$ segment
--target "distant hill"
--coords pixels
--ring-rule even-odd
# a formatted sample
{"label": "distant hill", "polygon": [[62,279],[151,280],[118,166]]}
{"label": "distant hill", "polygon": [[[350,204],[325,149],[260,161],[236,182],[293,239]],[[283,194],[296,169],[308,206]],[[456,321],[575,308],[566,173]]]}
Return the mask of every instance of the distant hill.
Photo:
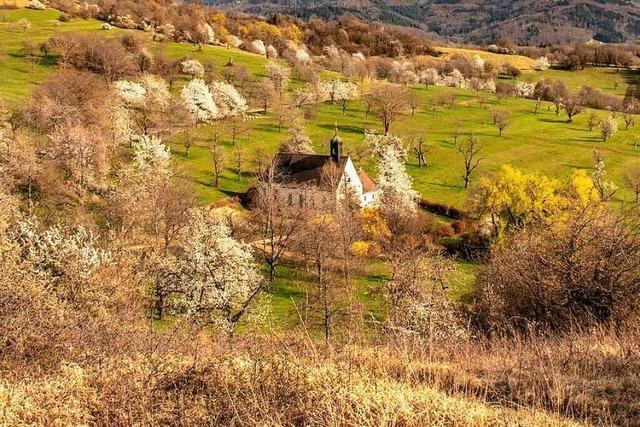
{"label": "distant hill", "polygon": [[205,2],[229,10],[236,10],[257,14],[267,14],[278,12],[290,14],[306,19],[314,17],[329,19],[351,14],[365,21],[375,20],[390,24],[416,28],[428,33],[456,41],[478,43],[491,43],[505,36],[520,44],[537,44],[582,42],[594,39],[604,42],[621,42],[636,41],[640,39],[640,0],[419,0],[277,0],[273,1],[257,0],[205,0]]}

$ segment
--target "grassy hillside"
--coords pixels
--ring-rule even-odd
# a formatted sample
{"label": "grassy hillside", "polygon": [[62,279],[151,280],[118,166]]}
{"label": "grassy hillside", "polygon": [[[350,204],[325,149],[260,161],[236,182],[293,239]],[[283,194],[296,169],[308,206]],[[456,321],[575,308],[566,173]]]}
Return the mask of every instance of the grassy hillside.
{"label": "grassy hillside", "polygon": [[[0,51],[2,62],[0,69],[0,95],[4,98],[16,101],[26,98],[34,86],[57,68],[55,58],[44,58],[38,50],[38,45],[58,33],[70,32],[79,33],[94,33],[103,35],[116,36],[126,31],[115,28],[109,31],[101,30],[102,22],[91,19],[74,19],[64,23],[58,19],[63,13],[50,9],[42,11],[19,9],[17,10],[0,10]],[[204,62],[210,62],[220,68],[231,59],[237,64],[245,66],[256,75],[262,73],[266,59],[243,51],[214,46],[204,46],[202,51],[196,51],[192,45],[181,43],[153,43],[152,49],[165,49],[166,54],[174,58],[187,57],[194,57]],[[39,56],[35,65],[26,58],[23,52],[24,43],[33,43]],[[32,26],[24,31],[16,26],[20,19],[27,19]]]}
{"label": "grassy hillside", "polygon": [[[456,125],[463,132],[471,132],[482,142],[484,159],[475,176],[500,169],[505,163],[521,169],[560,178],[569,176],[576,168],[591,169],[593,150],[598,147],[604,153],[611,178],[621,187],[617,195],[622,200],[631,200],[631,196],[623,187],[621,175],[625,167],[640,159],[640,153],[635,150],[633,140],[639,136],[635,127],[625,131],[621,118],[619,125],[621,130],[609,141],[602,143],[598,129],[589,132],[586,123],[588,113],[580,114],[570,125],[563,114],[557,116],[552,108],[549,112],[546,103],[537,115],[533,112],[536,104],[531,100],[510,99],[499,102],[492,96],[485,99],[484,103],[470,91],[456,90],[458,97],[457,104],[452,108],[438,107],[435,113],[428,106],[430,100],[452,89],[439,87],[426,89],[417,86],[411,89],[419,94],[423,106],[412,117],[410,113],[392,125],[391,131],[401,136],[417,134],[425,135],[432,149],[428,157],[429,166],[418,168],[413,157],[408,165],[417,189],[427,199],[462,207],[469,192],[463,188],[462,173],[462,160],[454,145],[452,131]],[[381,130],[381,125],[372,113],[365,119],[365,107],[359,103],[352,103],[344,116],[338,105],[321,105],[316,118],[307,123],[307,130],[313,141],[316,151],[322,153],[328,151],[328,142],[332,135],[333,123],[337,123],[347,151],[352,151],[363,142],[364,130]],[[230,192],[242,191],[248,187],[251,179],[247,174],[239,183],[232,165],[226,170],[218,190],[212,187],[213,177],[210,156],[205,144],[211,129],[204,127],[199,130],[202,145],[191,149],[189,158],[185,157],[183,148],[178,144],[173,145],[174,152],[185,166],[185,170],[194,180],[204,201],[210,202],[221,199]],[[269,117],[261,117],[252,122],[255,126],[250,139],[240,137],[249,159],[258,146],[272,153],[286,136],[285,132],[278,132],[275,122]],[[512,116],[512,122],[501,138],[492,122],[491,113],[493,109],[508,110]],[[368,161],[359,165],[374,174],[374,165]],[[228,156],[231,162],[232,146],[227,141]],[[604,118],[605,112],[599,112]]]}
{"label": "grassy hillside", "polygon": [[[431,148],[427,167],[418,168],[412,156],[408,168],[420,193],[429,200],[462,207],[468,194],[462,183],[462,160],[453,143],[453,130],[456,126],[463,133],[472,132],[481,142],[485,159],[474,176],[497,170],[505,164],[555,177],[566,177],[576,168],[590,169],[593,149],[598,148],[604,152],[610,177],[621,187],[616,196],[621,200],[631,200],[631,195],[623,187],[621,175],[626,166],[639,160],[640,153],[636,152],[632,142],[638,135],[635,129],[621,130],[608,142],[602,143],[597,130],[589,132],[586,125],[586,112],[577,117],[574,123],[568,124],[563,115],[558,116],[545,105],[534,115],[534,101],[515,99],[499,101],[492,95],[483,94],[479,97],[470,91],[436,87],[415,86],[411,88],[419,97],[421,105],[413,116],[408,114],[392,125],[392,132],[402,136],[425,135]],[[25,41],[40,43],[58,32],[92,32],[114,36],[125,30],[101,31],[101,22],[93,20],[59,21],[60,11],[11,10],[1,12],[0,33],[3,55],[0,71],[0,96],[17,102],[26,98],[33,87],[56,69],[55,58],[43,58],[34,66],[22,55],[21,50]],[[245,190],[251,185],[257,150],[270,156],[286,137],[285,129],[279,132],[272,116],[257,115],[250,123],[252,132],[237,139],[246,159],[241,178],[238,182],[230,138],[223,139],[228,161],[219,188],[215,188],[208,142],[213,132],[212,126],[201,126],[197,131],[197,143],[187,156],[180,142],[180,133],[167,139],[182,174],[192,181],[202,203],[220,201]],[[352,101],[344,115],[338,105],[323,104],[306,126],[317,152],[325,153],[336,122],[348,153],[361,146],[365,130],[380,130],[381,126],[373,113],[366,117],[364,104]],[[246,66],[257,78],[263,75],[266,58],[238,50],[206,45],[201,52],[184,43],[153,44],[152,49],[162,49],[173,58],[193,57],[203,62],[213,63],[218,70],[231,59],[237,64]],[[291,265],[280,269],[273,298],[274,309],[283,326],[295,324],[299,321],[295,305],[306,298],[306,290],[310,288],[309,278],[299,266]],[[532,80],[544,77],[564,79],[573,89],[585,84],[619,93],[635,78],[630,72],[619,73],[612,69],[592,68],[584,71],[572,72],[553,70],[526,74],[521,78]],[[377,313],[382,302],[377,289],[387,273],[384,265],[374,263],[365,267],[359,277],[359,292],[369,312]],[[475,266],[460,263],[457,273],[451,279],[452,295],[459,300],[468,297]],[[501,138],[491,120],[491,112],[495,109],[510,111],[512,123]],[[452,90],[459,96],[453,107],[439,107],[432,112],[431,101]],[[489,61],[517,60],[520,67],[531,67],[528,57],[484,56]],[[17,30],[14,23],[23,18],[28,19],[33,26],[25,31]],[[370,161],[361,161],[358,165],[375,175],[375,165]],[[473,55],[476,51],[465,49],[447,49],[448,54],[459,53]],[[336,73],[325,72],[326,77]],[[622,81],[615,89],[615,82]]]}

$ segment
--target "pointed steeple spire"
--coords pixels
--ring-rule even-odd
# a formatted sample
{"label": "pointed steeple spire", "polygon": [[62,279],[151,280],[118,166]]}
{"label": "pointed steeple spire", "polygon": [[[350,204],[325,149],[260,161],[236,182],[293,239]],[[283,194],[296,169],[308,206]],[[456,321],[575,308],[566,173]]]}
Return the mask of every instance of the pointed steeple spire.
{"label": "pointed steeple spire", "polygon": [[342,141],[338,135],[338,131],[337,120],[335,123],[335,132],[333,137],[330,142],[330,155],[335,162],[338,163],[341,155],[342,145]]}

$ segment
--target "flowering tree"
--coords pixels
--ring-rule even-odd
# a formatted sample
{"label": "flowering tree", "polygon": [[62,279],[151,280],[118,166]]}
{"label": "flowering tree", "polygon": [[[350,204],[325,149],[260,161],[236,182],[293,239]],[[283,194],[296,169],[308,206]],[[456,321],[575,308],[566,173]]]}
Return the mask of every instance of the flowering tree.
{"label": "flowering tree", "polygon": [[258,39],[257,39],[250,42],[247,47],[249,51],[260,55],[265,55],[266,57],[267,50],[266,52],[266,47],[263,41]]}
{"label": "flowering tree", "polygon": [[605,168],[605,158],[599,150],[594,150],[594,168],[592,174],[592,180],[595,187],[600,195],[601,200],[605,201],[610,199],[614,194],[618,188],[611,180],[607,179],[607,172]]}
{"label": "flowering tree", "polygon": [[348,101],[358,98],[358,88],[354,83],[346,82],[336,78],[325,83],[325,90],[332,102],[336,102],[341,103],[343,115],[345,112],[347,107]]}
{"label": "flowering tree", "polygon": [[617,132],[618,128],[618,124],[616,119],[611,116],[606,119],[602,120],[600,126],[601,134],[603,141],[606,141]]}
{"label": "flowering tree", "polygon": [[449,75],[445,77],[444,81],[447,86],[461,88],[466,86],[466,79],[462,73],[458,69],[454,69]]}
{"label": "flowering tree", "polygon": [[287,140],[280,147],[279,151],[284,153],[307,154],[313,154],[314,151],[311,145],[311,140],[301,125],[291,126],[287,131],[289,135]]}
{"label": "flowering tree", "polygon": [[278,58],[279,55],[277,50],[273,45],[269,45],[266,49],[266,54],[267,58],[271,59],[275,59]]}
{"label": "flowering tree", "polygon": [[208,323],[213,323],[231,330],[247,309],[262,288],[262,278],[252,256],[249,244],[237,241],[231,235],[231,231],[227,225],[210,217],[207,213],[198,210],[193,213],[184,246],[184,253],[178,260],[180,282],[186,307],[189,313]]}
{"label": "flowering tree", "polygon": [[472,63],[475,69],[480,72],[483,72],[485,68],[485,60],[478,55],[475,55],[473,59]]}
{"label": "flowering tree", "polygon": [[267,78],[273,82],[274,87],[276,91],[280,94],[286,89],[289,84],[291,76],[290,74],[290,70],[288,67],[282,66],[274,62],[270,62],[265,66],[266,74]]}
{"label": "flowering tree", "polygon": [[216,81],[209,86],[214,99],[215,104],[218,106],[218,116],[223,117],[229,117],[243,114],[247,108],[247,103],[245,99],[235,88],[235,87],[227,83]]}
{"label": "flowering tree", "polygon": [[164,120],[163,114],[169,106],[171,100],[171,96],[168,85],[165,80],[158,76],[148,74],[144,74],[138,82],[122,80],[115,83],[116,92],[122,102],[125,111],[137,126],[141,134],[148,134],[154,129],[158,128]]}
{"label": "flowering tree", "polygon": [[534,64],[534,69],[538,71],[542,71],[546,70],[551,67],[550,66],[549,60],[545,57],[541,57],[536,60],[535,66]]}
{"label": "flowering tree", "polygon": [[191,60],[186,60],[182,62],[181,67],[183,73],[188,75],[193,78],[197,77],[199,78],[203,76],[205,71],[203,65],[198,60],[190,59]]}
{"label": "flowering tree", "polygon": [[121,80],[114,83],[118,95],[127,108],[136,108],[143,105],[145,97],[147,94],[145,87],[139,83],[125,80]]}
{"label": "flowering tree", "polygon": [[134,155],[134,166],[141,171],[151,171],[155,175],[161,174],[164,175],[170,172],[170,168],[171,154],[169,149],[162,141],[161,137],[143,135],[139,140],[133,143]]}
{"label": "flowering tree", "polygon": [[372,152],[376,158],[378,171],[377,183],[383,194],[383,203],[394,207],[406,212],[416,212],[416,200],[420,197],[413,187],[413,180],[406,170],[405,165],[407,154],[401,139],[392,135],[379,135],[368,133],[365,138],[365,142],[372,148]]}
{"label": "flowering tree", "polygon": [[78,227],[72,230],[65,230],[58,226],[41,229],[36,219],[32,217],[19,221],[11,231],[11,238],[16,244],[22,259],[33,267],[33,271],[43,279],[48,281],[51,289],[55,291],[60,299],[72,301],[77,300],[87,282],[101,265],[110,262],[110,254],[99,247],[96,239],[91,231],[83,227]]}
{"label": "flowering tree", "polygon": [[169,85],[162,77],[151,74],[144,74],[139,80],[139,82],[144,88],[146,92],[145,99],[145,103],[147,107],[156,107],[163,110],[167,108],[171,99],[171,95]]}
{"label": "flowering tree", "polygon": [[214,100],[213,95],[204,81],[200,79],[193,79],[182,89],[181,96],[187,109],[194,119],[196,123],[205,123],[213,120],[219,115],[219,109]]}
{"label": "flowering tree", "polygon": [[439,79],[439,75],[436,69],[432,68],[427,69],[423,70],[419,73],[418,77],[420,83],[425,85],[425,89],[428,89],[428,85],[435,85]]}
{"label": "flowering tree", "polygon": [[527,82],[517,81],[514,87],[516,97],[521,98],[531,98],[534,96],[535,88],[535,84]]}

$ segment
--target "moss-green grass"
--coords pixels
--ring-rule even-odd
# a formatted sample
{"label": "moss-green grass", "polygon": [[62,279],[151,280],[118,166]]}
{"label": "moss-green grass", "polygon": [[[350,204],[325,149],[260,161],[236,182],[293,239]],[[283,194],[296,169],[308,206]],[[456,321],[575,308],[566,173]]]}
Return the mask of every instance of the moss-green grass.
{"label": "moss-green grass", "polygon": [[520,78],[521,80],[535,82],[543,78],[562,81],[572,90],[576,90],[583,86],[590,86],[601,90],[605,92],[623,96],[629,86],[638,83],[638,70],[633,69],[621,69],[610,67],[587,67],[586,69],[573,71],[554,68],[539,72],[524,73]]}
{"label": "moss-green grass", "polygon": [[[621,188],[616,195],[620,200],[631,201],[631,195],[624,187],[622,173],[627,166],[640,160],[640,153],[635,150],[633,140],[640,137],[635,126],[626,131],[620,118],[618,133],[606,143],[602,143],[598,129],[589,132],[586,124],[587,112],[577,116],[574,123],[567,123],[564,114],[556,115],[554,109],[544,104],[538,114],[534,114],[535,102],[528,100],[510,99],[499,102],[495,97],[486,95],[484,105],[471,91],[455,90],[459,95],[456,106],[449,108],[439,107],[435,113],[428,107],[428,100],[449,89],[440,87],[430,88],[414,87],[424,104],[412,117],[409,113],[391,126],[392,132],[402,136],[424,134],[433,150],[428,156],[429,165],[418,169],[412,157],[407,167],[414,179],[415,187],[427,199],[459,207],[463,206],[468,196],[468,190],[464,189],[462,180],[463,162],[453,142],[452,130],[456,125],[466,132],[472,132],[481,142],[484,159],[472,177],[472,181],[483,174],[497,170],[503,165],[508,164],[526,171],[539,173],[558,178],[566,178],[576,169],[590,169],[593,164],[593,151],[596,147],[604,153],[609,176]],[[381,126],[374,115],[365,118],[364,106],[359,103],[352,103],[344,116],[337,105],[324,104],[319,107],[317,116],[308,122],[307,130],[313,141],[317,152],[325,153],[336,121],[347,152],[362,144],[364,129],[380,130]],[[177,144],[172,145],[176,157],[196,185],[205,202],[218,200],[231,193],[245,190],[251,184],[251,174],[245,174],[240,182],[236,181],[233,165],[229,165],[217,189],[212,186],[213,178],[210,154],[205,143],[213,130],[206,126],[199,129],[201,146],[192,148],[190,157],[186,160],[183,148]],[[272,118],[266,116],[251,121],[255,126],[249,141],[242,137],[239,142],[252,161],[255,148],[259,147],[272,154],[286,135],[286,131],[278,132]],[[491,118],[491,109],[509,110],[513,121],[500,138]],[[376,169],[370,159],[358,165],[374,174]],[[231,145],[227,139],[226,145],[230,161],[232,156]],[[253,167],[250,160],[247,167]]]}

